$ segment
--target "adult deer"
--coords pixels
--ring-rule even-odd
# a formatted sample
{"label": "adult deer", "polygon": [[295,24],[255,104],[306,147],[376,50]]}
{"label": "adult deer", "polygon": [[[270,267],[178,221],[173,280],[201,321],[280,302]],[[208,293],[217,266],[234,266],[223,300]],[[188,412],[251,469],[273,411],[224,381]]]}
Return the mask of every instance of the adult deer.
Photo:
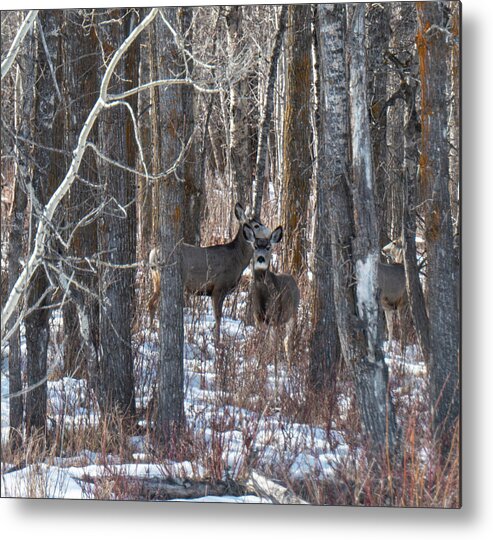
{"label": "adult deer", "polygon": [[[404,309],[407,305],[406,278],[404,264],[404,254],[402,237],[390,242],[381,249],[382,253],[390,264],[383,263],[379,263],[379,284],[381,292],[381,302],[385,315],[388,333],[388,339],[389,347],[392,340],[395,314],[397,313],[402,326],[404,320],[409,317],[409,313],[405,313]],[[425,241],[417,236],[415,240],[416,244],[418,260],[418,271],[421,272],[426,263]]]}
{"label": "adult deer", "polygon": [[[269,333],[273,330],[280,332],[284,331],[283,343],[289,368],[291,367],[292,346],[298,308],[300,300],[300,292],[295,280],[291,274],[275,273],[270,270],[270,264],[272,256],[272,247],[281,241],[283,234],[282,226],[277,227],[268,237],[260,237],[248,226],[244,226],[243,231],[245,238],[254,248],[252,261],[253,273],[252,307],[255,321],[260,326],[266,324]],[[277,357],[275,354],[275,381],[277,394]]]}
{"label": "adult deer", "polygon": [[389,347],[393,338],[394,320],[394,316],[396,312],[400,315],[407,302],[405,271],[403,264],[388,264],[379,262],[378,271],[378,284],[380,291],[380,302],[384,311],[388,334],[388,339]]}
{"label": "adult deer", "polygon": [[[235,215],[241,225],[234,239],[229,243],[204,247],[182,244],[182,254],[183,282],[185,290],[193,294],[210,296],[212,300],[215,320],[215,337],[217,343],[220,337],[220,328],[224,298],[235,289],[239,282],[242,274],[252,257],[253,249],[250,242],[245,239],[244,231],[246,227],[257,237],[266,237],[270,236],[270,230],[254,217],[248,217],[241,205],[237,203],[235,207]],[[153,291],[148,304],[152,324],[160,292],[159,250],[155,248],[150,252],[149,259],[151,271]]]}

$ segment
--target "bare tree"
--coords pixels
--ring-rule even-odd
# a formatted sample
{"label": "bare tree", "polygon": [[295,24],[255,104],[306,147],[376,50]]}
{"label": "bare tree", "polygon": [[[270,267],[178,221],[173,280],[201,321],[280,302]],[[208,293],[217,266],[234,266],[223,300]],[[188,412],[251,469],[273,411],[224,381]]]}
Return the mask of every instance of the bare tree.
{"label": "bare tree", "polygon": [[[69,232],[67,240],[71,237],[68,255],[75,258],[75,263],[66,265],[65,271],[69,276],[74,272],[73,280],[94,294],[84,294],[84,302],[90,314],[90,333],[93,337],[92,347],[98,349],[99,318],[98,303],[96,299],[98,287],[96,271],[85,261],[94,257],[98,250],[97,239],[97,217],[94,212],[100,204],[100,190],[93,188],[98,185],[96,161],[94,152],[87,152],[82,159],[79,172],[80,180],[74,183],[65,200],[65,224]],[[88,31],[79,30],[89,23],[90,13],[80,10],[73,10],[65,20],[63,31],[62,52],[63,56],[62,75],[66,109],[65,118],[66,126],[63,144],[66,152],[66,167],[76,144],[79,132],[93,105],[98,86],[97,71],[99,56],[94,53],[97,48],[97,36],[92,25],[88,24]],[[96,374],[88,370],[87,359],[83,353],[84,347],[81,338],[76,305],[72,302],[67,302],[63,307],[65,339],[64,356],[64,371],[67,376],[88,376],[95,379]]]}
{"label": "bare tree", "polygon": [[[8,277],[8,293],[12,289],[20,271],[21,264],[20,259],[24,249],[23,243],[25,216],[28,201],[27,192],[27,185],[31,177],[31,163],[32,153],[25,141],[32,139],[32,116],[34,108],[35,66],[36,55],[33,24],[27,31],[22,45],[17,56],[19,65],[15,79],[15,102],[18,108],[15,112],[15,135],[20,138],[15,142],[16,173],[13,204],[9,238]],[[12,448],[18,447],[22,441],[22,432],[24,408],[24,398],[22,391],[21,349],[19,328],[17,326],[9,340],[9,390],[11,396],[9,402],[10,443]],[[15,324],[15,320],[19,315],[18,310],[9,325],[9,329]],[[2,99],[2,109],[7,105]],[[6,137],[2,136],[4,143]]]}
{"label": "bare tree", "polygon": [[[179,431],[184,427],[184,392],[183,353],[184,342],[183,325],[183,290],[181,245],[183,241],[183,213],[184,189],[182,181],[182,163],[177,163],[175,170],[160,180],[158,193],[159,215],[160,281],[161,285],[159,319],[159,341],[160,347],[157,406],[157,431],[167,444],[171,444]],[[160,90],[158,98],[158,112],[160,120],[161,153],[160,158],[160,168],[166,170],[176,163],[181,150],[180,143],[183,127],[183,103],[181,90],[178,86]],[[168,27],[158,19],[154,52],[158,79],[164,79],[172,77],[180,61],[180,53],[178,45]],[[161,15],[173,28],[178,28],[177,14],[175,8],[162,8]]]}
{"label": "bare tree", "polygon": [[[134,308],[135,269],[127,267],[136,261],[136,211],[135,207],[136,189],[135,176],[120,166],[116,166],[101,157],[98,164],[98,172],[104,192],[105,206],[98,230],[99,248],[104,264],[100,271],[100,378],[99,399],[102,407],[109,411],[117,410],[123,414],[134,414],[135,408],[131,331]],[[99,147],[103,156],[119,164],[135,168],[136,161],[135,128],[132,115],[124,102],[117,102],[114,106],[103,112],[99,119]],[[135,13],[127,10],[116,10],[108,13],[110,23],[98,26],[98,36],[105,51],[115,51],[136,26]],[[134,43],[115,71],[114,83],[108,89],[114,93],[120,93],[127,89],[138,85],[138,43]],[[126,99],[129,106],[136,112],[136,94]]]}
{"label": "bare tree", "polygon": [[[28,433],[45,432],[47,397],[47,358],[50,335],[49,319],[52,290],[44,267],[40,266],[34,273],[27,291],[27,304],[28,312],[25,318],[27,363],[27,382],[30,389],[26,396],[26,428]],[[59,44],[60,12],[42,11],[38,17],[37,76],[35,87],[34,139],[38,144],[51,148],[61,146],[59,138],[62,132],[61,125],[62,116],[59,111],[60,95],[55,69],[60,65]],[[31,190],[33,219],[37,222],[42,221],[42,209],[55,190],[58,179],[58,165],[56,153],[36,145],[34,153],[35,164],[30,189]],[[55,246],[51,244],[47,247],[52,250]]]}
{"label": "bare tree", "polygon": [[459,413],[459,324],[457,294],[458,271],[454,256],[452,219],[449,188],[449,150],[446,130],[448,114],[446,101],[443,97],[443,85],[448,77],[447,69],[450,52],[446,33],[448,18],[446,2],[417,3],[418,23],[417,43],[420,69],[421,91],[421,135],[420,188],[427,200],[425,219],[425,236],[428,260],[428,314],[430,322],[430,386],[434,432],[438,440],[444,442],[444,452],[448,447]]}
{"label": "bare tree", "polygon": [[[200,245],[200,229],[203,192],[203,175],[197,163],[199,159],[197,139],[195,135],[195,111],[197,99],[196,91],[192,85],[182,85],[182,91],[184,118],[184,143],[190,147],[184,158],[183,169],[185,186],[184,227],[184,241],[193,245]],[[194,74],[193,63],[193,8],[185,7],[180,9],[179,16],[184,49],[182,59],[185,77],[193,79]]]}
{"label": "bare tree", "polygon": [[[331,391],[335,395],[335,387],[337,368],[340,363],[341,354],[337,326],[334,290],[333,265],[330,225],[330,189],[328,185],[333,157],[329,152],[332,150],[325,141],[325,134],[320,122],[317,122],[318,160],[316,171],[315,207],[313,245],[313,309],[312,314],[313,334],[311,346],[310,369],[310,380],[312,387],[318,390],[327,388],[330,384]],[[318,12],[316,22],[317,40],[317,59],[323,56],[323,61],[327,62],[333,53],[330,47],[331,40],[325,34],[320,38],[320,33],[329,31],[318,19]],[[331,73],[326,69],[320,70],[320,64],[316,63],[316,78],[319,88],[324,87],[326,92],[330,82]],[[317,106],[318,114],[327,107],[328,103],[321,101]],[[319,49],[321,43],[326,49],[322,53]]]}
{"label": "bare tree", "polygon": [[[330,204],[329,221],[332,244],[334,291],[338,329],[343,355],[353,374],[364,433],[373,441],[373,450],[395,449],[397,435],[393,408],[388,389],[388,372],[380,349],[377,298],[378,237],[373,201],[373,180],[367,111],[364,48],[364,4],[350,9],[346,31],[346,6],[337,4],[320,6],[319,31],[322,108],[320,121],[323,132],[323,144],[321,151],[326,167],[320,167],[320,174],[326,178]],[[350,79],[346,80],[346,38]],[[348,138],[351,139],[352,162],[350,167]],[[349,85],[351,85],[351,103],[347,98]]]}
{"label": "bare tree", "polygon": [[299,274],[306,265],[306,239],[308,198],[310,190],[311,168],[310,146],[311,140],[310,113],[311,55],[311,5],[290,5],[288,9],[287,38],[287,68],[285,121],[284,132],[284,180],[282,220],[286,234],[290,241],[288,256],[285,262],[292,273]]}
{"label": "bare tree", "polygon": [[260,217],[264,187],[264,181],[267,170],[266,164],[267,158],[269,129],[274,106],[274,91],[277,75],[279,58],[287,21],[287,15],[288,9],[286,5],[283,5],[280,12],[279,21],[272,53],[270,58],[268,80],[265,102],[263,109],[263,113],[259,127],[257,154],[255,172],[255,191],[253,195],[253,209],[256,216]]}
{"label": "bare tree", "polygon": [[[252,178],[252,160],[250,156],[250,126],[248,119],[249,100],[248,79],[248,70],[243,66],[238,65],[232,69],[241,70],[240,79],[230,84],[229,101],[229,118],[230,122],[229,137],[230,166],[231,170],[232,183],[235,193],[235,200],[244,206],[250,198]],[[244,6],[231,6],[224,9],[227,26],[228,55],[231,62],[238,62],[239,55],[244,45],[245,32],[242,23]]]}

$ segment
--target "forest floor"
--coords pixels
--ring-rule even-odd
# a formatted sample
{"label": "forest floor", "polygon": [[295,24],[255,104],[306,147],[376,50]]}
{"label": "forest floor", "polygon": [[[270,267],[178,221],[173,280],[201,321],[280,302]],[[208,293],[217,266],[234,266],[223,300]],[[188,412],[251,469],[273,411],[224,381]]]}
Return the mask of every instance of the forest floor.
{"label": "forest floor", "polygon": [[[189,500],[208,502],[272,502],[272,498],[259,496],[250,489],[241,489],[252,469],[285,486],[302,499],[314,504],[393,504],[412,505],[418,495],[410,492],[390,501],[376,496],[375,484],[387,483],[388,470],[369,482],[369,460],[359,441],[353,391],[346,380],[339,381],[336,401],[307,393],[308,358],[304,336],[297,336],[297,360],[290,366],[280,357],[277,378],[277,392],[272,346],[264,334],[241,320],[246,307],[246,292],[241,292],[227,300],[223,317],[221,346],[217,351],[212,340],[214,320],[208,299],[190,299],[193,305],[185,309],[185,385],[186,443],[176,448],[172,459],[161,454],[152,437],[152,397],[157,374],[158,351],[157,327],[141,329],[135,336],[135,379],[137,411],[141,413],[138,427],[130,434],[124,428],[115,435],[108,429],[88,388],[87,381],[59,375],[57,365],[63,357],[63,350],[50,350],[50,375],[48,383],[48,417],[54,436],[49,449],[40,449],[34,442],[25,452],[27,459],[17,466],[3,457],[1,495],[9,497],[139,499],[182,498],[163,495],[158,486],[161,478],[178,484],[175,494],[200,493],[193,490],[194,483],[210,482],[209,496],[184,495]],[[399,423],[405,435],[406,452],[414,464],[413,485],[407,485],[406,490],[425,491],[433,456],[422,427],[417,428],[418,419],[426,416],[425,366],[414,347],[409,346],[405,354],[387,353],[386,359],[391,375],[391,387]],[[2,448],[7,443],[9,415],[8,351],[3,351],[1,382],[2,392]],[[449,487],[445,498],[426,500],[427,505],[456,505],[456,486]],[[62,324],[60,314],[54,315],[52,331],[56,332]]]}

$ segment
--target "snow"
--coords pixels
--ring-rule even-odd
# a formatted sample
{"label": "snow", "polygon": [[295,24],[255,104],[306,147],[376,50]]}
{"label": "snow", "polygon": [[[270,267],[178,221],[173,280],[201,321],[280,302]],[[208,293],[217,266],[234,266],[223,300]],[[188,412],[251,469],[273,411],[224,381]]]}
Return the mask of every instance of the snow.
{"label": "snow", "polygon": [[[76,454],[50,458],[43,462],[10,472],[11,466],[2,462],[2,497],[95,498],[94,484],[87,480],[109,477],[168,477],[201,480],[209,476],[211,456],[220,463],[224,478],[234,479],[248,469],[247,458],[255,454],[255,468],[283,475],[279,480],[332,479],[338,466],[350,453],[343,434],[332,428],[328,434],[326,427],[299,423],[275,409],[261,413],[228,403],[228,394],[218,390],[215,384],[215,350],[212,345],[213,319],[210,303],[206,303],[204,314],[198,317],[185,310],[185,411],[188,425],[194,436],[204,446],[204,460],[200,457],[193,461],[156,460],[150,441],[143,435],[130,437],[128,443],[131,453],[127,463],[121,463],[119,456],[103,455],[88,449],[82,449]],[[48,383],[48,410],[51,419],[68,427],[98,426],[99,413],[85,381],[64,377]],[[135,369],[138,406],[145,405],[152,394],[151,389],[155,379],[158,356],[157,333],[146,331],[145,339],[137,346]],[[416,348],[410,347],[402,354],[389,354],[387,360],[390,369],[410,377],[420,377],[425,371]],[[223,337],[241,345],[255,330],[236,319],[227,311],[222,323]],[[8,395],[9,391],[7,363],[5,359],[1,377],[2,399],[2,441],[6,442],[8,436],[9,406]],[[232,497],[209,497],[192,499],[197,502],[264,503],[269,501],[254,496]],[[279,382],[289,393],[289,379],[285,366],[279,366]],[[343,417],[351,406],[351,398],[339,395],[339,409]],[[248,361],[256,363],[256,358],[240,357],[238,365],[239,378]],[[274,389],[273,366],[269,366],[266,388]],[[367,277],[370,261],[366,261],[357,271]],[[239,294],[239,313],[244,307],[244,298]],[[367,302],[364,287],[358,297]],[[420,388],[415,385],[412,395],[419,394]],[[252,395],[250,404],[255,405],[257,397]],[[146,427],[146,420],[139,423]]]}

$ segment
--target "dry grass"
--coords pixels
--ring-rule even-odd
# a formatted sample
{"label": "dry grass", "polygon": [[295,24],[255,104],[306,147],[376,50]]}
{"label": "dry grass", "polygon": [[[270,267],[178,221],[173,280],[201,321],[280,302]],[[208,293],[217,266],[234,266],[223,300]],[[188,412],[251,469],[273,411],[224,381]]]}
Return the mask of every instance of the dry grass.
{"label": "dry grass", "polygon": [[[223,317],[243,321],[223,332],[222,343],[217,351],[213,345],[210,299],[190,296],[186,298],[186,328],[187,390],[202,391],[209,401],[207,409],[193,408],[187,412],[189,423],[179,442],[164,453],[154,438],[155,402],[153,398],[156,382],[158,356],[157,323],[151,328],[146,307],[150,287],[147,272],[139,271],[137,277],[137,315],[133,324],[134,331],[135,373],[138,423],[121,418],[100,418],[96,401],[87,389],[70,402],[59,373],[53,369],[50,383],[53,389],[60,382],[59,395],[55,401],[64,404],[62,411],[52,406],[49,439],[29,438],[20,449],[3,448],[2,473],[12,468],[30,465],[28,495],[34,497],[48,496],[46,470],[50,465],[79,466],[90,463],[102,465],[107,473],[87,483],[87,495],[101,499],[131,499],[140,497],[135,485],[114,466],[120,463],[152,463],[158,465],[163,475],[170,474],[170,454],[175,462],[187,462],[190,467],[183,474],[219,481],[232,476],[240,482],[254,468],[283,482],[302,498],[313,504],[456,508],[460,503],[459,436],[455,434],[449,456],[440,456],[432,441],[428,401],[424,376],[409,374],[406,359],[394,358],[392,362],[391,388],[402,433],[402,445],[399,457],[391,461],[385,456],[376,463],[362,440],[353,383],[343,370],[339,375],[334,393],[313,391],[309,386],[310,310],[310,284],[305,274],[300,281],[302,301],[292,363],[289,370],[282,352],[282,335],[267,341],[264,329],[254,329],[246,325],[245,301],[248,294],[248,280],[243,279],[238,290],[227,298]],[[268,447],[280,433],[272,432],[271,439],[258,439],[262,423],[268,422],[271,417],[324,430],[328,447],[335,451],[341,444],[341,433],[348,450],[330,475],[319,474],[293,479],[289,472],[293,459],[287,454],[267,463],[258,447]],[[203,230],[203,244],[210,244],[235,233],[237,225],[231,218],[229,205],[209,206]],[[234,429],[241,433],[243,448],[235,453],[231,433]],[[278,360],[278,386],[276,395],[274,381],[274,357]],[[275,429],[283,429],[280,421]],[[228,462],[224,455],[233,456]]]}

